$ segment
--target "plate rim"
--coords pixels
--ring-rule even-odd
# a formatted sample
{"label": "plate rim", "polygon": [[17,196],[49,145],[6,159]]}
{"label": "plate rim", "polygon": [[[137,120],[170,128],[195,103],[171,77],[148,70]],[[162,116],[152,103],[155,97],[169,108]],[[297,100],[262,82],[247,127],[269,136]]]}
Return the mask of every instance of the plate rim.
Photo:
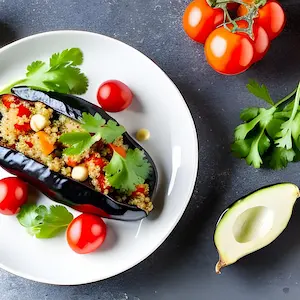
{"label": "plate rim", "polygon": [[195,158],[196,162],[193,174],[192,175],[192,183],[186,197],[186,202],[182,207],[175,221],[169,229],[166,235],[156,244],[151,249],[148,253],[126,267],[121,269],[118,273],[111,275],[86,280],[76,280],[78,281],[60,283],[40,277],[31,276],[30,274],[15,270],[0,263],[0,268],[16,276],[36,282],[60,286],[70,286],[83,285],[91,283],[98,282],[115,277],[135,267],[145,260],[151,255],[163,244],[173,231],[178,224],[187,208],[195,188],[198,171],[199,161],[199,152],[197,130],[193,116],[180,90],[163,69],[153,60],[141,51],[122,41],[112,37],[99,33],[86,30],[52,30],[50,31],[42,32],[30,35],[16,40],[0,48],[0,57],[3,52],[24,42],[30,40],[46,36],[70,34],[72,35],[81,34],[100,37],[118,43],[125,45],[135,51],[154,64],[157,69],[162,72],[164,76],[175,89],[181,99],[184,108],[189,118],[190,125],[193,129],[193,147],[195,154]]}

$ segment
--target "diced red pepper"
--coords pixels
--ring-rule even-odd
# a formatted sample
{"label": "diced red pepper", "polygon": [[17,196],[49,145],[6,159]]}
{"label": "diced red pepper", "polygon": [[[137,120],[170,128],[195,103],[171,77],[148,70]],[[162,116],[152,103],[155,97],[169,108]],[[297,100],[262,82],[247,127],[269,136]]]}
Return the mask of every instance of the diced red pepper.
{"label": "diced red pepper", "polygon": [[17,128],[17,130],[26,132],[31,130],[30,124],[29,123],[24,123],[23,125],[15,124],[14,126],[16,130]]}
{"label": "diced red pepper", "polygon": [[27,118],[28,117],[31,115],[31,111],[28,108],[21,104],[18,108],[18,112],[17,116],[20,117],[24,116],[24,114]]}
{"label": "diced red pepper", "polygon": [[93,155],[88,158],[87,161],[89,161],[93,160],[94,164],[98,166],[100,166],[101,169],[105,167],[108,164],[107,161],[106,161],[100,157],[96,157],[94,153]]}
{"label": "diced red pepper", "polygon": [[10,108],[13,103],[17,105],[18,103],[19,105],[20,101],[16,96],[7,94],[8,95],[3,95],[1,99],[2,103],[8,108]]}
{"label": "diced red pepper", "polygon": [[32,143],[28,141],[24,142],[31,148],[33,147],[33,143]]}
{"label": "diced red pepper", "polygon": [[98,182],[101,192],[104,192],[105,189],[109,189],[110,187],[111,186],[107,186],[106,183],[105,175],[102,173],[101,172],[98,178],[97,177]]}
{"label": "diced red pepper", "polygon": [[68,166],[73,167],[77,166],[78,164],[78,163],[74,161],[70,158],[69,157],[66,163]]}
{"label": "diced red pepper", "polygon": [[137,187],[137,189],[133,192],[132,192],[131,196],[134,197],[136,197],[138,193],[140,193],[145,195],[145,188],[143,187]]}

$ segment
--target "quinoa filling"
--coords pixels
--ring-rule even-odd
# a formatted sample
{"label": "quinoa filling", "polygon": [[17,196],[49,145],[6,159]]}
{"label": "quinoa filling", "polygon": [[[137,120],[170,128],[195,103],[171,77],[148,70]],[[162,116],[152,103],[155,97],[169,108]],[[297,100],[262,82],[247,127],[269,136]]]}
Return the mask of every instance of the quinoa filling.
{"label": "quinoa filling", "polygon": [[[153,205],[149,196],[149,185],[146,183],[136,185],[135,191],[131,192],[126,192],[118,190],[112,187],[104,172],[104,167],[108,165],[113,155],[113,150],[111,146],[105,143],[102,139],[96,143],[79,155],[67,155],[62,151],[68,147],[59,141],[60,136],[65,133],[78,132],[83,131],[79,123],[63,115],[59,115],[52,109],[40,102],[28,102],[11,95],[3,95],[0,104],[0,112],[2,116],[0,123],[0,144],[6,147],[12,148],[37,161],[45,165],[51,170],[62,174],[75,180],[83,182],[90,185],[96,190],[111,197],[120,202],[135,206],[148,212],[153,209]],[[117,147],[121,147],[124,151],[128,151],[128,145],[124,144],[122,135],[113,141],[112,144]]]}

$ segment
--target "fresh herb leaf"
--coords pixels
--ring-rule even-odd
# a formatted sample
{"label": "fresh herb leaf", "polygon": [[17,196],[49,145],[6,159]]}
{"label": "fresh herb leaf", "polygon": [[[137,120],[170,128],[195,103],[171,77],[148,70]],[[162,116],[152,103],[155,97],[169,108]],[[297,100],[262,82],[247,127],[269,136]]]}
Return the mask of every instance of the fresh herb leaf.
{"label": "fresh herb leaf", "polygon": [[274,105],[274,103],[272,99],[266,86],[262,84],[261,86],[256,80],[250,79],[248,85],[247,83],[247,87],[248,91],[257,97],[267,102],[268,104],[273,105]]}
{"label": "fresh herb leaf", "polygon": [[78,67],[83,61],[83,54],[79,48],[71,48],[58,53],[53,54],[49,60],[49,62],[37,61],[32,62],[27,68],[26,78],[18,80],[10,84],[1,90],[0,94],[10,93],[12,87],[22,84],[34,88],[46,91],[53,91],[62,93],[77,94],[83,94],[87,91],[88,85],[88,80]]}
{"label": "fresh herb leaf", "polygon": [[247,122],[255,118],[259,113],[259,108],[253,107],[249,108],[247,108],[242,111],[240,115],[240,119],[246,122]]}
{"label": "fresh herb leaf", "polygon": [[[294,126],[297,126],[296,122],[298,122],[299,118],[298,118],[295,123],[295,120],[298,114],[297,113],[299,107],[300,97],[300,83],[299,83],[295,98],[294,105],[291,116],[288,121],[284,122],[281,126],[281,131],[277,133],[277,138],[275,142],[278,146],[279,147],[286,148],[287,150],[292,149],[293,146],[292,141],[292,130]],[[294,128],[294,140],[298,140],[296,134],[295,135],[296,131]]]}
{"label": "fresh herb leaf", "polygon": [[270,141],[264,133],[264,128],[263,128],[260,133],[253,141],[251,145],[249,153],[247,157],[246,158],[247,163],[255,168],[260,168],[263,162],[261,156],[267,151],[270,146]]}
{"label": "fresh herb leaf", "polygon": [[130,192],[134,191],[137,184],[143,184],[148,177],[150,172],[150,165],[148,161],[144,158],[144,152],[136,148],[135,150],[129,149],[125,159],[116,152],[114,152],[113,156],[110,162],[104,169],[107,178],[112,187],[123,191]]}
{"label": "fresh herb leaf", "polygon": [[83,113],[82,115],[82,119],[83,123],[81,126],[82,128],[88,132],[92,133],[96,133],[99,132],[100,127],[104,126],[106,122],[105,121],[100,115],[101,114],[96,113],[93,117],[92,115],[87,113]]}
{"label": "fresh herb leaf", "polygon": [[106,125],[106,126],[101,127],[100,131],[98,132],[100,133],[102,138],[108,143],[112,143],[116,138],[120,136],[126,131],[124,127],[122,126],[120,126],[115,122],[109,119]]}
{"label": "fresh herb leaf", "polygon": [[[62,152],[67,155],[78,155],[82,153],[86,150],[90,148],[93,144],[102,139],[107,143],[111,143],[125,132],[125,127],[118,125],[115,121],[109,120],[105,125],[106,121],[97,113],[93,116],[87,113],[83,113],[82,118],[82,122],[81,127],[87,132],[74,132],[62,134],[59,141],[71,147],[69,147]],[[89,135],[94,132],[93,136]]]}
{"label": "fresh herb leaf", "polygon": [[269,159],[269,164],[272,169],[279,170],[284,168],[287,166],[288,162],[292,162],[294,159],[295,155],[295,151],[292,149],[287,150],[287,149],[279,147],[274,147],[274,148]]}
{"label": "fresh herb leaf", "polygon": [[67,66],[67,65],[76,66],[81,65],[83,62],[83,54],[79,48],[72,48],[70,49],[66,49],[60,53],[54,53],[50,59],[50,64],[51,68],[56,68],[62,66],[62,65]]}
{"label": "fresh herb leaf", "polygon": [[[294,161],[300,161],[300,109],[299,105],[300,99],[300,82],[298,88],[268,109],[252,107],[246,109],[242,111],[240,116],[244,123],[236,127],[234,136],[235,140],[231,147],[231,150],[235,156],[245,159],[248,164],[260,169],[261,165],[269,166],[274,169],[281,169],[287,166],[288,163]],[[268,99],[270,99],[269,93],[264,85],[260,85],[255,81],[251,81],[247,87],[254,94],[270,103]]]}
{"label": "fresh herb leaf", "polygon": [[59,141],[66,145],[71,146],[70,147],[63,150],[63,153],[67,155],[79,155],[90,148],[93,144],[100,140],[101,138],[100,134],[96,134],[92,136],[87,132],[72,132],[70,133],[66,133],[60,136]]}
{"label": "fresh herb leaf", "polygon": [[27,204],[22,206],[17,218],[20,224],[26,228],[28,233],[33,236],[37,238],[51,238],[57,235],[61,232],[66,229],[69,224],[73,219],[73,215],[63,206],[59,205],[53,205],[48,208],[43,205],[37,206],[33,204]]}

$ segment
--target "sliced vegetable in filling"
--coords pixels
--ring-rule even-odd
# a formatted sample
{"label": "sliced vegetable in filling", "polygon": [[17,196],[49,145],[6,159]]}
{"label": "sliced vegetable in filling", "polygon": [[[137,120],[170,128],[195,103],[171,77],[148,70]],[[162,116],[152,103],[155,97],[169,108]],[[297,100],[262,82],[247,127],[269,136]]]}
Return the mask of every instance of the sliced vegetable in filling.
{"label": "sliced vegetable in filling", "polygon": [[149,197],[149,187],[147,181],[151,171],[151,167],[144,155],[143,151],[137,148],[131,149],[124,143],[122,135],[126,129],[112,120],[106,121],[98,114],[93,115],[83,112],[81,123],[75,121],[63,115],[58,114],[41,102],[28,102],[11,95],[1,95],[0,110],[2,117],[0,124],[0,145],[14,149],[48,166],[51,170],[72,178],[77,181],[90,185],[98,191],[110,196],[120,202],[136,206],[148,212],[152,210],[153,206]]}

